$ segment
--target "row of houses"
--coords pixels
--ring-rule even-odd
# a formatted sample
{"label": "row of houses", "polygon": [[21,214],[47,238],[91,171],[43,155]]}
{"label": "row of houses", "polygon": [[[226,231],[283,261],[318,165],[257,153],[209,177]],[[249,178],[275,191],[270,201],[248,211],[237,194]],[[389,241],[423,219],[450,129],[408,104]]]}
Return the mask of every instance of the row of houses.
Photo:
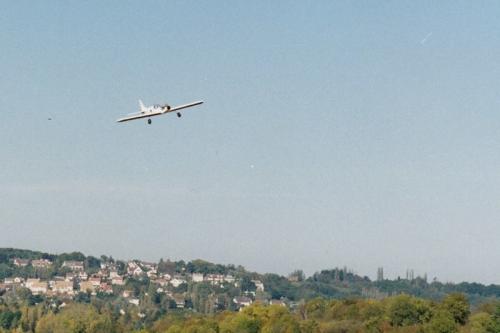
{"label": "row of houses", "polygon": [[37,278],[30,278],[25,280],[20,278],[6,278],[3,284],[0,284],[0,289],[10,290],[19,287],[24,287],[30,290],[35,295],[45,295],[49,296],[60,295],[65,295],[72,296],[79,292],[88,292],[95,294],[100,291],[110,294],[113,293],[112,285],[107,282],[103,282],[97,278],[91,278],[85,281],[80,281],[64,279],[44,280]]}
{"label": "row of houses", "polygon": [[18,267],[25,267],[31,264],[33,267],[38,268],[49,268],[52,264],[51,260],[45,259],[40,259],[32,260],[28,259],[15,258],[13,261],[14,265]]}
{"label": "row of houses", "polygon": [[[208,282],[213,285],[233,284],[237,288],[239,283],[236,278],[229,274],[205,274],[199,273],[185,274],[178,274],[158,273],[158,264],[136,260],[126,262],[126,274],[120,274],[117,265],[112,262],[101,262],[99,271],[89,276],[85,269],[84,261],[64,261],[62,266],[69,270],[64,277],[60,276],[55,276],[52,281],[41,281],[38,279],[29,279],[26,281],[20,278],[5,278],[4,285],[11,286],[15,284],[22,285],[31,290],[33,294],[49,294],[51,293],[72,295],[79,291],[87,291],[94,294],[100,291],[108,293],[113,293],[113,286],[124,286],[128,277],[141,278],[147,276],[150,280],[161,288],[171,285],[176,288],[189,282],[198,283]],[[33,260],[28,260],[15,258],[13,264],[20,266],[32,264],[35,267],[49,267],[53,263],[47,259]],[[256,287],[256,291],[264,291],[264,284],[259,280],[252,280]]]}

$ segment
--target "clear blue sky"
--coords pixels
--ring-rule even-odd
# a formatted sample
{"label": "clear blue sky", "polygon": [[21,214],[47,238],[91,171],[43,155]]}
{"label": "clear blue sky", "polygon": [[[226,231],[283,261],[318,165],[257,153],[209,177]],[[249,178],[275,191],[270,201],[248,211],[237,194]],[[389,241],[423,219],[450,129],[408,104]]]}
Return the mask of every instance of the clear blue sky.
{"label": "clear blue sky", "polygon": [[[441,280],[500,282],[500,172],[500,115],[499,110],[500,52],[500,4],[492,1],[272,1],[132,1],[16,1],[3,5],[0,25],[0,245],[56,252],[79,250],[87,254],[154,260],[203,258],[215,262],[240,264],[261,272],[287,273],[300,267],[309,274],[319,269],[345,265],[373,277],[378,266],[384,266],[387,277],[403,276],[407,267]],[[166,102],[175,105],[203,98],[205,105],[186,111],[180,120],[174,115],[156,118],[150,127],[142,121],[118,124],[114,120],[136,110],[139,97],[149,104]]]}

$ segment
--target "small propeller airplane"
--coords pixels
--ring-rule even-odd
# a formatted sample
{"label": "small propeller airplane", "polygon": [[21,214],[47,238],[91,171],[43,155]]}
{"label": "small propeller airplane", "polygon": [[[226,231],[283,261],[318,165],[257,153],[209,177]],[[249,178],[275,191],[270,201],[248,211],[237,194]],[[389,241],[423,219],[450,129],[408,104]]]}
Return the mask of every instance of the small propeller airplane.
{"label": "small propeller airplane", "polygon": [[197,101],[186,104],[173,107],[167,104],[161,105],[155,105],[146,107],[140,99],[139,101],[139,112],[130,114],[123,118],[118,119],[117,122],[123,122],[128,121],[145,118],[149,118],[147,120],[148,124],[152,123],[151,117],[165,114],[171,112],[176,112],[179,118],[182,116],[179,110],[199,105],[203,103],[203,101]]}

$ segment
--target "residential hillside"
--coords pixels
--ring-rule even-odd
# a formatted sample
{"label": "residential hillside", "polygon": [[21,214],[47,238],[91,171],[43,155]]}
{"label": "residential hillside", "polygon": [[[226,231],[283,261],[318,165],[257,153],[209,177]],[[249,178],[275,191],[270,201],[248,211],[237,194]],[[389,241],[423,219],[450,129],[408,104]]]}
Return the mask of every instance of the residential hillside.
{"label": "residential hillside", "polygon": [[56,255],[34,251],[5,248],[0,250],[0,332],[130,332],[141,329],[145,332],[315,332],[496,332],[500,324],[500,286],[474,283],[446,284],[437,281],[427,282],[425,277],[413,277],[411,273],[404,279],[388,280],[379,275],[378,281],[372,281],[345,268],[324,270],[307,277],[298,269],[287,276],[249,272],[241,266],[214,264],[203,260],[146,262],[141,260],[120,261],[105,255],[98,258],[77,252]]}
{"label": "residential hillside", "polygon": [[381,299],[403,293],[432,300],[440,300],[447,294],[457,292],[465,294],[474,306],[500,297],[500,286],[496,285],[487,286],[477,283],[442,283],[438,281],[428,282],[425,277],[414,277],[410,275],[404,279],[388,280],[379,276],[379,281],[372,281],[367,277],[356,274],[346,268],[335,268],[318,272],[306,278],[303,272],[298,270],[286,276],[275,274],[261,274],[245,270],[242,266],[214,264],[203,260],[194,260],[189,262],[164,260],[157,262],[147,262],[140,260],[121,261],[105,255],[100,257],[86,256],[80,252],[64,253],[57,255],[35,251],[7,248],[0,248],[0,293],[7,293],[27,289],[37,301],[46,298],[68,300],[85,301],[93,297],[140,306],[144,303],[150,302],[153,307],[162,311],[171,308],[188,308],[198,312],[209,313],[225,310],[236,310],[254,302],[283,302],[292,307],[301,301],[320,297],[330,299],[361,298]]}

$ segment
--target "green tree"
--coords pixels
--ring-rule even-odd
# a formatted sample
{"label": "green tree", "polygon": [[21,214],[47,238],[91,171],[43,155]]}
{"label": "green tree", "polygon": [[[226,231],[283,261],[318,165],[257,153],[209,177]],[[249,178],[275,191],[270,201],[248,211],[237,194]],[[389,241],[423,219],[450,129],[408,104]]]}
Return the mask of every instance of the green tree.
{"label": "green tree", "polygon": [[458,327],[452,314],[446,311],[440,310],[435,314],[427,325],[426,324],[425,333],[454,333],[458,332]]}
{"label": "green tree", "polygon": [[488,313],[482,312],[478,312],[480,313],[475,313],[474,315],[470,316],[469,321],[470,333],[488,333],[488,327],[492,324],[492,320],[490,315]]}
{"label": "green tree", "polygon": [[485,330],[489,333],[496,333],[500,332],[500,304],[498,304],[495,309],[495,312],[492,314],[490,322],[487,325],[487,329]]}
{"label": "green tree", "polygon": [[116,328],[113,323],[111,317],[107,314],[99,314],[93,306],[81,304],[74,304],[63,309],[59,314],[50,314],[39,320],[36,329],[36,333],[112,333],[116,332]]}
{"label": "green tree", "polygon": [[420,322],[420,315],[417,307],[414,301],[410,296],[403,294],[393,298],[388,310],[388,315],[392,326],[405,326],[414,325]]}
{"label": "green tree", "polygon": [[454,293],[446,296],[442,303],[442,307],[452,315],[456,323],[463,325],[466,323],[468,318],[470,314],[470,310],[468,301],[464,294],[458,293]]}

